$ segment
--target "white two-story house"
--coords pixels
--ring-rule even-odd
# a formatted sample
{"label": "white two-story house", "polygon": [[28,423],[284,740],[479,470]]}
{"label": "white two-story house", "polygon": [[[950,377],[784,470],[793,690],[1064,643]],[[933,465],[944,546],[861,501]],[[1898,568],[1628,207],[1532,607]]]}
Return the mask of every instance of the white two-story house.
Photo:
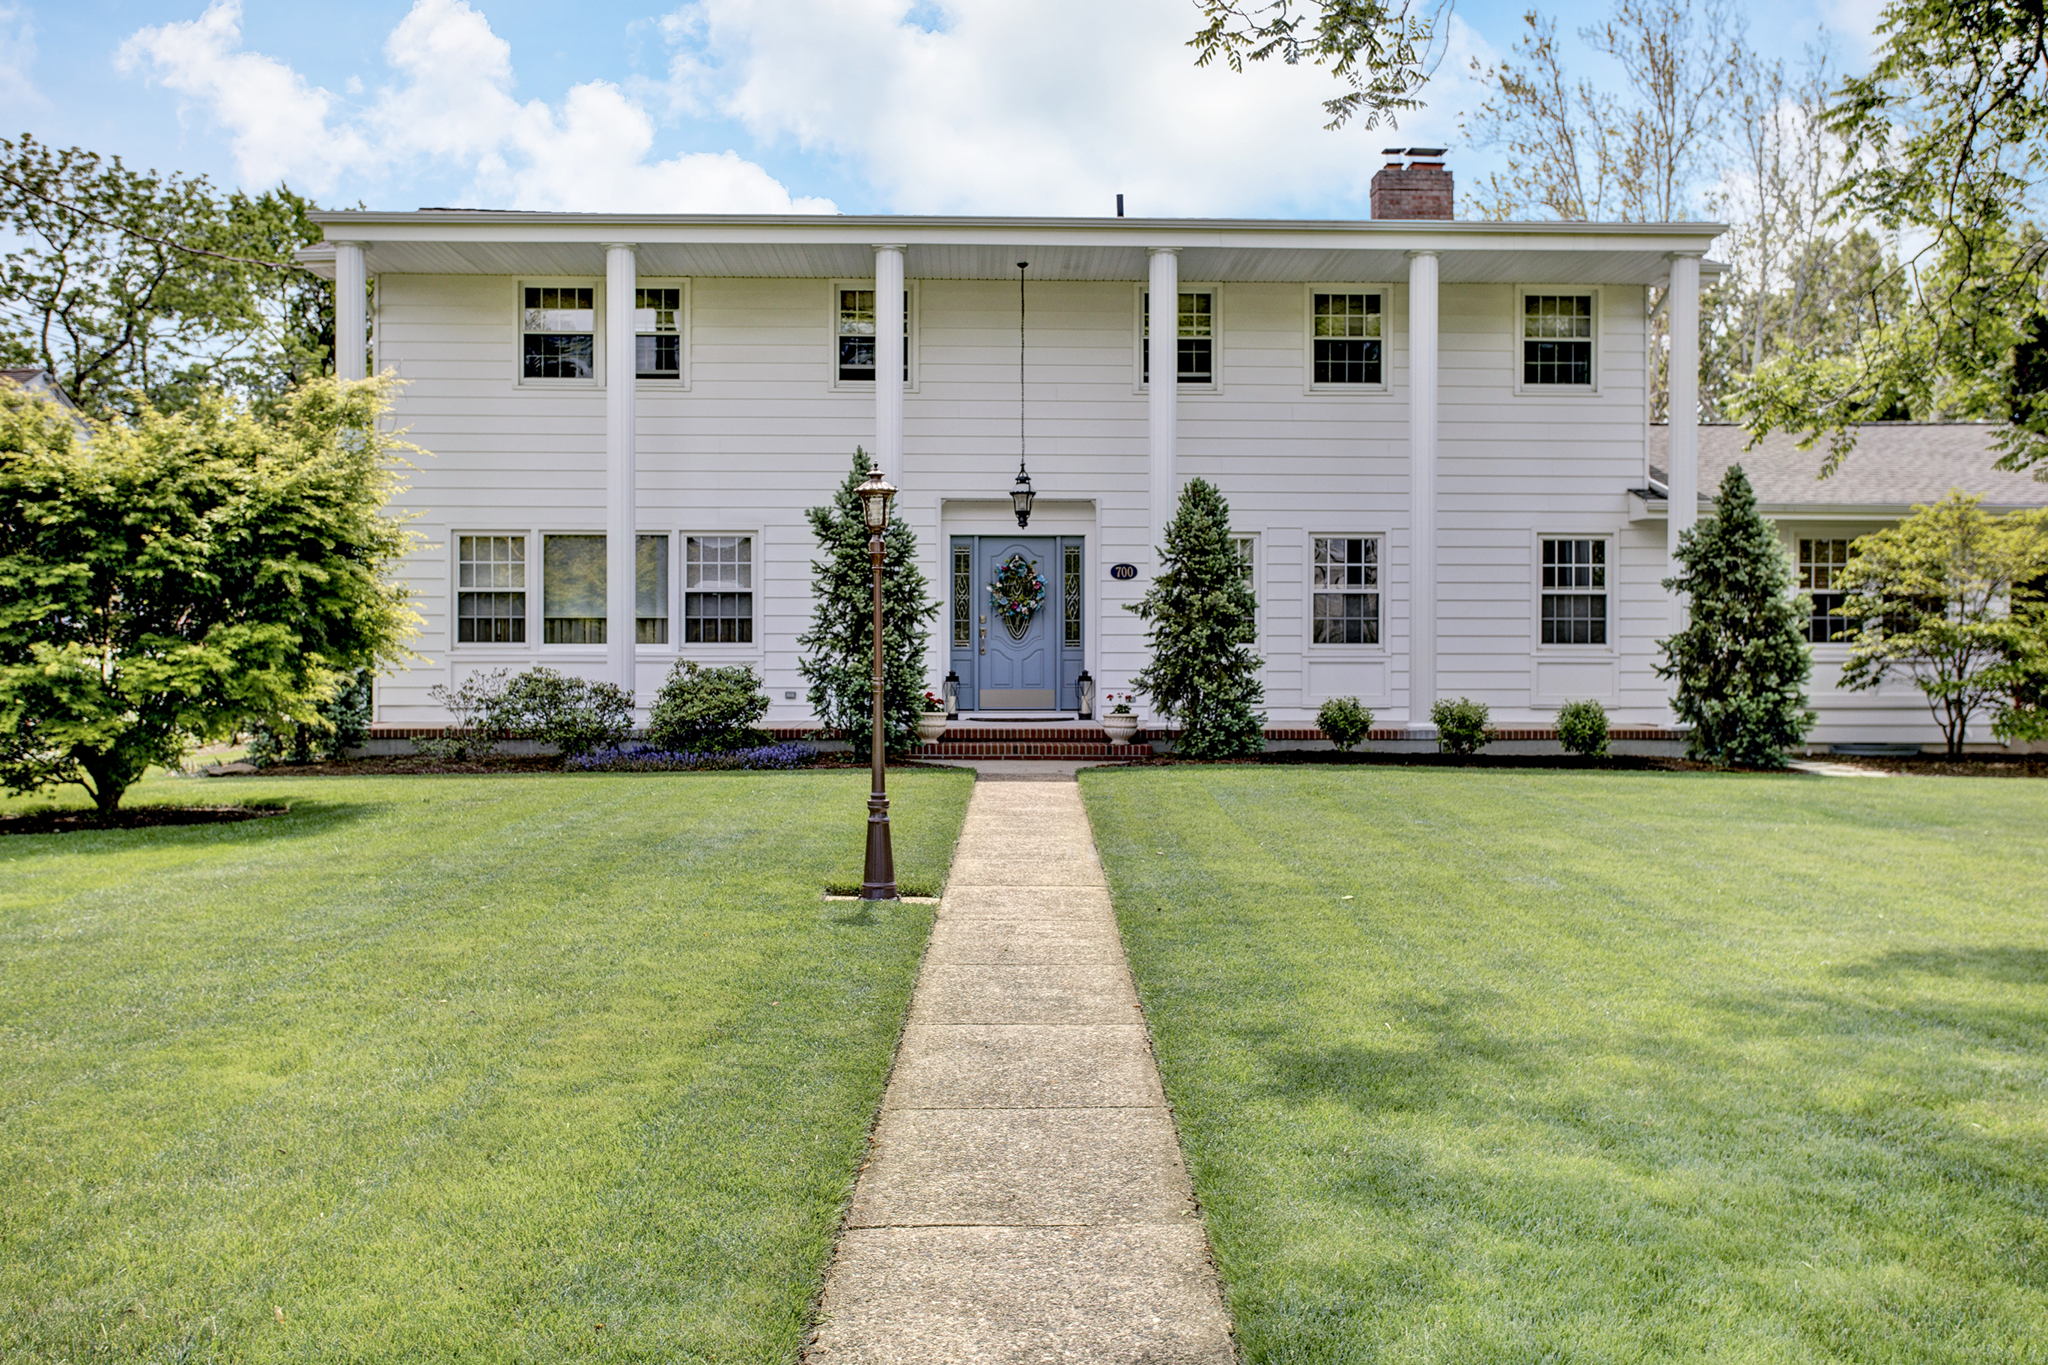
{"label": "white two-story house", "polygon": [[[896,486],[938,602],[928,666],[933,689],[955,674],[964,716],[1043,718],[1124,686],[1146,659],[1142,623],[1124,608],[1145,590],[1180,485],[1200,475],[1227,495],[1257,592],[1269,724],[1277,734],[1307,731],[1324,699],[1358,696],[1388,729],[1424,733],[1432,700],[1464,695],[1489,703],[1497,726],[1543,733],[1565,700],[1597,698],[1620,730],[1654,738],[1673,723],[1654,645],[1676,620],[1664,579],[1673,541],[1697,510],[1699,431],[1687,421],[1659,433],[1653,479],[1649,401],[1653,289],[1666,299],[1672,412],[1695,410],[1700,285],[1717,225],[1455,222],[1448,171],[1426,156],[1389,165],[1374,183],[1376,218],[1353,222],[623,215],[445,210],[319,213],[328,240],[304,259],[336,280],[341,373],[389,372],[404,382],[396,420],[426,452],[402,501],[427,543],[405,566],[425,620],[418,661],[379,681],[374,721],[387,734],[446,721],[428,689],[479,669],[547,665],[624,684],[646,705],[677,658],[754,664],[785,727],[808,724],[796,639],[811,614],[813,542],[803,510],[826,500],[862,446]],[[988,610],[994,572],[1015,554],[1041,569],[1046,600],[1020,633]],[[1036,495],[1026,526],[1012,512],[1020,459]]]}

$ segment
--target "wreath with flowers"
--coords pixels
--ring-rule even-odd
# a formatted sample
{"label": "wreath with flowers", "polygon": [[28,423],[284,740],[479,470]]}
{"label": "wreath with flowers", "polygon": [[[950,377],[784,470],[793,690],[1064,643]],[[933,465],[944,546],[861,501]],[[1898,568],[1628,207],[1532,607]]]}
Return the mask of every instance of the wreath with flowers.
{"label": "wreath with flowers", "polygon": [[993,582],[989,586],[991,608],[1013,639],[1021,640],[1034,616],[1044,605],[1046,593],[1045,582],[1033,563],[1022,552],[1013,552],[998,565]]}

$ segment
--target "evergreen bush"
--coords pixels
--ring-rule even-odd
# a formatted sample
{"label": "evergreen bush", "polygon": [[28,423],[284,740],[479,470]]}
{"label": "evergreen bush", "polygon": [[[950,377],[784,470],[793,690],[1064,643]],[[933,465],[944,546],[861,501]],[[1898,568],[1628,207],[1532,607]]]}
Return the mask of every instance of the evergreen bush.
{"label": "evergreen bush", "polygon": [[1609,720],[1603,706],[1593,699],[1567,702],[1559,711],[1556,726],[1560,743],[1567,752],[1589,757],[1599,757],[1607,754],[1609,742]]}
{"label": "evergreen bush", "polygon": [[367,743],[371,718],[371,672],[362,669],[327,702],[320,706],[316,722],[298,722],[284,716],[255,726],[248,747],[248,761],[258,766],[334,761],[346,757],[349,750],[360,749]]}
{"label": "evergreen bush", "polygon": [[1490,710],[1485,704],[1461,697],[1455,700],[1443,699],[1432,704],[1430,713],[1431,721],[1438,731],[1440,751],[1454,755],[1468,756],[1476,753],[1490,741]]}
{"label": "evergreen bush", "polygon": [[1722,480],[1714,512],[1682,534],[1677,555],[1682,570],[1663,585],[1684,594],[1688,604],[1686,627],[1660,644],[1666,660],[1657,667],[1659,676],[1678,680],[1672,707],[1688,730],[1688,755],[1711,763],[1782,768],[1786,751],[1802,739],[1815,720],[1805,698],[1812,660],[1803,632],[1811,601],[1795,591],[1791,564],[1772,526],[1761,516],[1747,475],[1735,464]]}
{"label": "evergreen bush", "polygon": [[631,733],[633,696],[614,683],[587,681],[541,665],[514,676],[495,699],[495,725],[514,739],[531,740],[551,745],[567,758],[620,744]]}
{"label": "evergreen bush", "polygon": [[1214,758],[1253,754],[1264,748],[1260,659],[1251,646],[1256,634],[1256,599],[1246,565],[1231,534],[1228,504],[1212,483],[1196,477],[1182,491],[1176,512],[1166,529],[1159,571],[1141,601],[1128,607],[1147,622],[1151,659],[1131,684],[1150,698],[1155,710],[1178,726],[1174,752],[1183,757]]}
{"label": "evergreen bush", "polygon": [[693,661],[678,661],[661,687],[651,711],[646,740],[654,749],[671,753],[706,753],[754,748],[767,743],[767,737],[755,727],[771,705],[753,668],[747,665],[705,666]]}
{"label": "evergreen bush", "polygon": [[1368,737],[1375,715],[1355,697],[1339,697],[1326,700],[1317,713],[1317,725],[1338,750],[1347,752]]}
{"label": "evergreen bush", "polygon": [[[797,641],[803,653],[798,670],[809,683],[808,703],[828,731],[848,741],[858,756],[870,751],[872,652],[871,581],[867,530],[856,490],[871,468],[867,453],[856,448],[850,472],[827,504],[809,509],[806,514],[824,557],[813,563],[815,605],[812,625]],[[917,561],[917,536],[893,510],[884,538],[884,744],[887,754],[904,755],[918,746],[917,721],[921,712],[929,621],[937,610]]]}

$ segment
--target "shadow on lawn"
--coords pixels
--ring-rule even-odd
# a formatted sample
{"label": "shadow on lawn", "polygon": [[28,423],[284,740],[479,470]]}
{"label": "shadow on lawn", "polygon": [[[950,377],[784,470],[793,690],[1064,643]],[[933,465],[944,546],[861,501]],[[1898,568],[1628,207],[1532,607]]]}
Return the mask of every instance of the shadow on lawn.
{"label": "shadow on lawn", "polygon": [[[254,799],[216,804],[246,806],[263,812],[253,817],[186,823],[169,823],[108,827],[84,826],[58,830],[23,829],[9,832],[0,842],[0,853],[52,847],[82,851],[114,851],[144,847],[182,847],[265,842],[324,834],[380,811],[381,803],[369,802],[293,799]],[[176,807],[186,803],[156,802],[122,808],[139,812],[154,806]],[[30,818],[35,812],[24,812],[16,818]]]}
{"label": "shadow on lawn", "polygon": [[1384,1010],[1388,1020],[1405,1033],[1426,1033],[1424,1040],[1376,1045],[1357,1040],[1310,1048],[1278,1045],[1285,1035],[1276,1030],[1264,1035],[1277,1045],[1264,1048],[1266,1078],[1258,1093],[1294,1104],[1317,1099],[1338,1100],[1363,1115],[1428,1111],[1459,1105],[1502,1072],[1519,1072],[1532,1064],[1531,1054],[1495,1029],[1475,1021],[1475,1015],[1500,1006],[1500,998],[1491,992],[1456,991],[1425,998],[1413,998]]}
{"label": "shadow on lawn", "polygon": [[1995,947],[1960,949],[1895,950],[1869,960],[1837,969],[1837,975],[1864,979],[1892,977],[1912,973],[1950,977],[1968,977],[2025,985],[2048,985],[2048,949],[2013,945]]}

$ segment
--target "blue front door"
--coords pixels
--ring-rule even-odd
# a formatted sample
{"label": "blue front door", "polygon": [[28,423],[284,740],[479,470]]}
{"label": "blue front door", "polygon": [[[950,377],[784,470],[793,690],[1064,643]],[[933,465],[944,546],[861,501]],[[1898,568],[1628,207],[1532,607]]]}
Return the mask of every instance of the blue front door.
{"label": "blue front door", "polygon": [[[977,656],[978,708],[986,710],[1051,710],[1056,706],[1059,675],[1059,575],[1055,537],[979,537],[977,561],[978,616],[985,618],[977,645],[986,649]],[[997,608],[993,592],[1008,567],[1011,577],[1021,577],[1020,568],[1026,565],[1041,585],[1039,604],[1026,619],[1008,618]]]}

